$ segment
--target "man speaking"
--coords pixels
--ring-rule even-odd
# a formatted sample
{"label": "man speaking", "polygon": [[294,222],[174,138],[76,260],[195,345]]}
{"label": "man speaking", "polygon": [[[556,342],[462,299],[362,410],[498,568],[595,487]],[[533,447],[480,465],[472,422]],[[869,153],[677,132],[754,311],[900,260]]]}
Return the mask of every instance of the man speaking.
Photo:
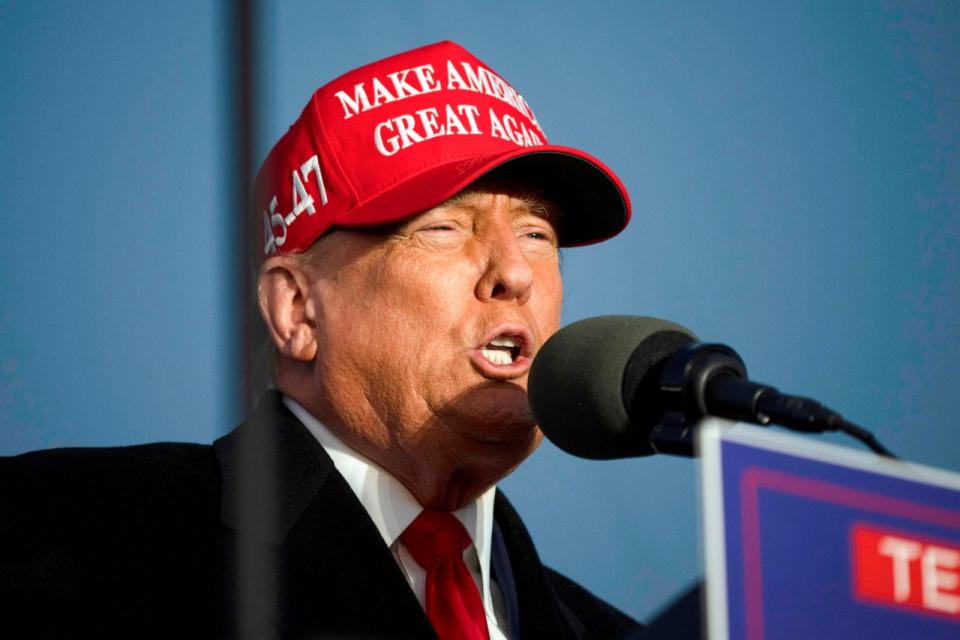
{"label": "man speaking", "polygon": [[[22,635],[243,635],[247,622],[278,637],[545,638],[628,637],[638,624],[541,563],[519,517],[494,486],[538,447],[542,437],[527,406],[527,374],[540,346],[559,328],[562,294],[558,248],[599,242],[623,230],[631,213],[622,183],[601,162],[579,150],[551,145],[526,100],[503,78],[455,43],[442,42],[387,58],[347,73],[317,90],[296,122],[271,151],[257,177],[255,198],[260,254],[257,298],[273,351],[274,389],[265,394],[249,421],[210,447],[176,444],[37,452],[3,460],[0,469],[3,516],[0,526],[0,599],[8,610],[0,623]],[[263,559],[274,605],[233,597],[247,552]],[[269,486],[269,509],[244,515],[243,486]],[[243,447],[266,432],[271,447]],[[255,469],[270,469],[269,478],[257,478]]]}

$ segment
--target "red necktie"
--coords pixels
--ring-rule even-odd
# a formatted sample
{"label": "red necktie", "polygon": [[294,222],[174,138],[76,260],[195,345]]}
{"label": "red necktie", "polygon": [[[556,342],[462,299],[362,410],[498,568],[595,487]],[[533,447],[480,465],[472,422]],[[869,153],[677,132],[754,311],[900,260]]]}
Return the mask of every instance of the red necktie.
{"label": "red necktie", "polygon": [[401,535],[400,539],[414,558],[426,571],[426,612],[441,640],[489,640],[485,614],[479,592],[462,558],[463,552],[471,542],[467,533],[459,521],[451,513],[424,510]]}

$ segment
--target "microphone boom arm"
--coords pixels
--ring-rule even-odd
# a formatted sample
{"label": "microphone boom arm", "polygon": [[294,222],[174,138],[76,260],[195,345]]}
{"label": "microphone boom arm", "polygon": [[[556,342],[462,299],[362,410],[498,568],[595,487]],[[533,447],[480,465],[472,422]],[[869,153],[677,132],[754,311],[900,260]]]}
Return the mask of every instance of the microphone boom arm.
{"label": "microphone boom arm", "polygon": [[[896,457],[864,429],[846,420],[838,413],[809,398],[784,394],[773,387],[748,380],[745,363],[732,348],[721,344],[691,342],[664,362],[658,376],[663,419],[650,432],[650,444],[657,452],[693,456],[693,426],[703,417],[709,415],[766,426],[776,424],[798,431],[809,433],[840,431],[859,439],[878,454],[892,458]],[[641,386],[627,387],[630,371],[625,376],[625,388],[636,388],[638,396],[643,390]],[[635,400],[630,406],[639,406]]]}

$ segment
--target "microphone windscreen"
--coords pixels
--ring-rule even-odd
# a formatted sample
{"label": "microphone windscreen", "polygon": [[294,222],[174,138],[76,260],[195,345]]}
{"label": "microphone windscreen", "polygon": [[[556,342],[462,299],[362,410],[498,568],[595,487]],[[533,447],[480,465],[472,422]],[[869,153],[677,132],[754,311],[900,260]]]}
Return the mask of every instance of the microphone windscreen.
{"label": "microphone windscreen", "polygon": [[650,426],[637,428],[630,421],[635,409],[624,404],[625,375],[630,378],[629,384],[636,388],[650,379],[649,372],[683,346],[697,339],[688,329],[671,322],[654,318],[630,316],[603,316],[578,321],[560,330],[546,342],[534,359],[528,381],[528,396],[532,411],[545,435],[558,447],[571,454],[592,459],[607,459],[655,454],[648,440]]}

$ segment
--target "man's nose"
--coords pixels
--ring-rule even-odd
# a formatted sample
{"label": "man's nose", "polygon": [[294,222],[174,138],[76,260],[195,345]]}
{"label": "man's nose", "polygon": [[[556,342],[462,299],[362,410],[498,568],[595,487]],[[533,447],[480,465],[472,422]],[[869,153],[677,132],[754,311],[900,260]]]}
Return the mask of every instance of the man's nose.
{"label": "man's nose", "polygon": [[527,303],[531,295],[534,282],[534,272],[512,227],[498,229],[487,238],[488,246],[485,269],[477,285],[476,295],[481,301],[502,300],[516,300],[521,304]]}

